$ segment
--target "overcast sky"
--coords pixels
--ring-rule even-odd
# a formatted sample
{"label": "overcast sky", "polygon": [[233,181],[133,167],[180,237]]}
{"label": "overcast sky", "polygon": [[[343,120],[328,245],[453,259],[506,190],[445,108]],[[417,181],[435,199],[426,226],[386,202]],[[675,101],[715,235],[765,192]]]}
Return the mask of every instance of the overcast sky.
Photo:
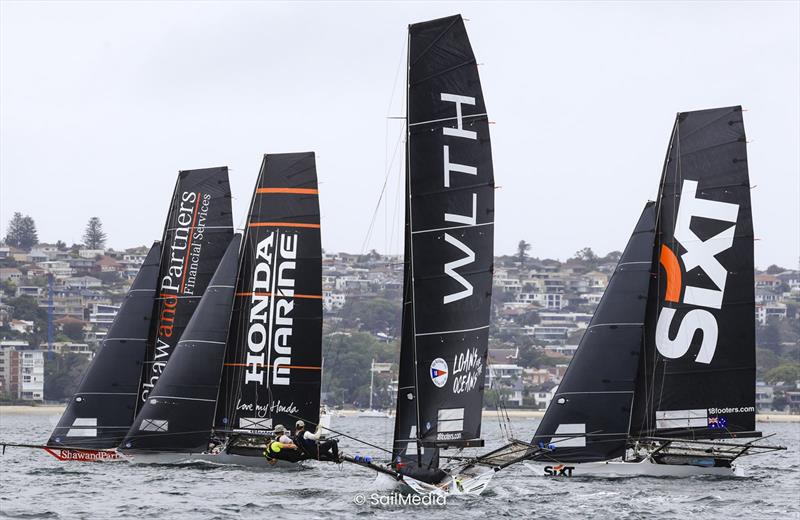
{"label": "overcast sky", "polygon": [[[323,244],[327,251],[401,250],[402,205],[397,192],[401,163],[390,160],[403,124],[386,116],[402,116],[407,24],[461,12],[478,60],[491,126],[496,183],[496,254],[512,253],[521,238],[533,243],[531,255],[564,259],[586,245],[601,254],[624,247],[645,201],[654,198],[675,112],[740,104],[744,106],[753,200],[757,266],[780,264],[797,268],[800,244],[800,2],[658,3],[480,3],[458,2],[347,3],[121,2],[3,2],[0,6],[0,234],[15,210],[34,217],[41,241],[79,242],[88,217],[100,216],[114,248],[145,244],[159,238],[177,170],[222,165],[230,166],[236,224],[242,225],[263,152],[316,151],[323,217]],[[368,242],[364,244],[388,168],[388,188]]]}

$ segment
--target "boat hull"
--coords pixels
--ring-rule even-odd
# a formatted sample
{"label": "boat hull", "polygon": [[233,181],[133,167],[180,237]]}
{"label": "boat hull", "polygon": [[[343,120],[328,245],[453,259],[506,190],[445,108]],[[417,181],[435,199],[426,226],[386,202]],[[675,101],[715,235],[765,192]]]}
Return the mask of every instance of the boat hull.
{"label": "boat hull", "polygon": [[485,490],[496,472],[492,469],[488,469],[480,473],[458,474],[449,476],[442,482],[438,484],[431,484],[423,482],[407,476],[403,476],[402,481],[413,491],[421,495],[431,494],[436,495],[479,495]]}
{"label": "boat hull", "polygon": [[539,476],[554,478],[609,477],[687,477],[707,475],[731,477],[743,476],[742,470],[736,466],[728,467],[707,467],[691,465],[663,464],[654,463],[648,459],[638,462],[626,462],[618,460],[587,463],[569,463],[565,464],[534,462],[528,461],[524,463],[527,469]]}
{"label": "boat hull", "polygon": [[45,447],[44,450],[58,460],[68,462],[125,462],[127,458],[115,449],[81,449],[71,448]]}
{"label": "boat hull", "polygon": [[214,454],[208,453],[151,452],[141,452],[125,450],[125,458],[134,464],[179,464],[204,463],[216,465],[239,466],[251,468],[293,470],[297,471],[308,468],[304,465],[305,461],[295,462],[276,460],[274,464],[270,464],[266,458],[262,457],[223,453]]}

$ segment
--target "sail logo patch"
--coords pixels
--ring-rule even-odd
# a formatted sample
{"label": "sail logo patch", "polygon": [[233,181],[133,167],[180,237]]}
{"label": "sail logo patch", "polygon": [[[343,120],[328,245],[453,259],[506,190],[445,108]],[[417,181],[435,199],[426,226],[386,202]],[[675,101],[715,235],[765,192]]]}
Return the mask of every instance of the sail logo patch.
{"label": "sail logo patch", "polygon": [[449,368],[445,360],[441,358],[437,358],[432,361],[430,368],[430,374],[433,384],[439,388],[442,388],[447,384]]}
{"label": "sail logo patch", "polygon": [[259,242],[255,249],[255,265],[253,271],[251,301],[246,338],[248,349],[245,364],[245,383],[264,384],[264,368],[271,369],[271,385],[286,386],[290,384],[293,325],[293,318],[296,259],[299,239],[296,233],[284,234],[272,232]]}
{"label": "sail logo patch", "polygon": [[[447,304],[473,296],[474,290],[473,284],[455,270],[475,262],[476,258],[474,251],[461,240],[449,232],[444,232],[444,241],[458,249],[463,256],[456,260],[444,263],[444,273],[458,283],[463,289],[443,296],[443,304]],[[440,93],[441,101],[455,103],[456,113],[456,128],[442,127],[443,135],[470,140],[477,142],[477,132],[464,129],[462,105],[475,105],[477,100],[473,97],[446,93]],[[451,187],[451,173],[457,173],[474,176],[478,175],[477,167],[451,162],[451,153],[449,145],[443,145],[443,184],[446,189]],[[477,222],[477,193],[473,192],[471,196],[471,215],[444,213],[444,221],[459,224],[463,226],[475,226]],[[458,190],[453,193],[454,198],[464,190]]]}
{"label": "sail logo patch", "polygon": [[180,204],[176,208],[174,220],[170,220],[172,239],[168,249],[164,249],[161,262],[163,273],[160,283],[159,294],[159,309],[157,331],[150,373],[149,377],[145,376],[140,397],[141,401],[145,402],[165,368],[173,347],[179,338],[173,334],[181,296],[193,296],[202,253],[206,221],[211,201],[211,194],[205,193],[185,191],[180,194]]}
{"label": "sail logo patch", "polygon": [[[698,181],[684,180],[682,185],[673,238],[687,251],[678,257],[668,246],[662,245],[659,258],[660,263],[666,273],[667,281],[664,302],[698,307],[687,312],[682,318],[674,338],[670,339],[670,330],[676,314],[676,308],[663,306],[658,318],[655,336],[656,347],[663,357],[676,360],[686,354],[697,331],[702,331],[702,342],[695,362],[708,364],[712,361],[717,346],[718,326],[716,318],[708,309],[719,310],[722,306],[728,271],[719,261],[716,256],[732,247],[738,216],[739,204],[697,198]],[[695,217],[731,224],[713,236],[701,239],[690,226]],[[688,285],[684,279],[683,273],[688,273],[696,268],[700,269],[717,288],[713,289]]]}
{"label": "sail logo patch", "polygon": [[567,466],[563,464],[561,464],[554,466],[544,466],[544,476],[559,476],[572,477],[575,466]]}
{"label": "sail logo patch", "polygon": [[477,387],[478,383],[483,381],[483,359],[479,354],[478,349],[473,347],[454,356],[453,371],[452,371],[454,378],[452,389],[454,394],[458,394],[470,391]]}

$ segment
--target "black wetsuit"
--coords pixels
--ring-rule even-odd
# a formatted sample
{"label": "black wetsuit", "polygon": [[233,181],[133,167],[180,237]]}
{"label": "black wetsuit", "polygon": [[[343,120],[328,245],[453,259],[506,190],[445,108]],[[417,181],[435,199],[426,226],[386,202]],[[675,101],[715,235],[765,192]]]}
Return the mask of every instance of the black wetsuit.
{"label": "black wetsuit", "polygon": [[339,460],[338,443],[335,439],[324,441],[315,441],[310,439],[306,439],[304,435],[306,431],[302,431],[294,435],[293,439],[296,446],[305,453],[308,458],[338,462]]}

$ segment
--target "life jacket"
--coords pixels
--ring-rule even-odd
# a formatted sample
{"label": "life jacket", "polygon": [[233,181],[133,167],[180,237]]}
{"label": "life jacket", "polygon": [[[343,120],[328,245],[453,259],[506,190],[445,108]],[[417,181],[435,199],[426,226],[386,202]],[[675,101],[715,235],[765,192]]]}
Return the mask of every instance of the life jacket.
{"label": "life jacket", "polygon": [[277,439],[273,439],[268,442],[263,454],[267,459],[277,458],[277,454],[281,452],[280,444]]}

